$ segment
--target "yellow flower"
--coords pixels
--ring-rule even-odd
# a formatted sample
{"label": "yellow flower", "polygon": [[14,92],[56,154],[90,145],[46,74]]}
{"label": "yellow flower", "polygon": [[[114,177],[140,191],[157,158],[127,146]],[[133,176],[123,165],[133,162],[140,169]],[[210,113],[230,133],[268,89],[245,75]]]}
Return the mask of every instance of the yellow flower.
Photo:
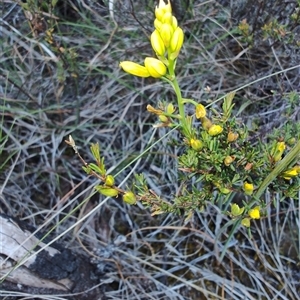
{"label": "yellow flower", "polygon": [[146,57],[144,62],[145,64],[145,66],[151,76],[155,78],[159,78],[165,75],[167,71],[167,69],[165,65],[159,60],[155,58],[150,57]]}
{"label": "yellow flower", "polygon": [[220,125],[217,125],[213,124],[208,130],[208,134],[212,136],[215,136],[221,133],[222,133],[223,129]]}
{"label": "yellow flower", "polygon": [[174,31],[171,25],[169,24],[162,24],[161,28],[160,29],[160,35],[163,41],[165,46],[168,48],[170,44],[171,39]]}
{"label": "yellow flower", "polygon": [[281,175],[284,179],[289,180],[293,177],[298,176],[299,173],[300,175],[300,166],[297,165],[290,169],[282,173]]}
{"label": "yellow flower", "polygon": [[118,195],[118,191],[115,189],[108,186],[107,186],[97,185],[99,186],[95,186],[95,189],[101,194],[105,196],[112,197],[116,197]]}
{"label": "yellow flower", "polygon": [[120,67],[126,72],[132,75],[138,76],[141,77],[149,77],[150,75],[150,74],[146,67],[140,65],[131,61],[122,61],[124,62],[120,62]]}
{"label": "yellow flower", "polygon": [[198,104],[196,107],[196,112],[195,110],[196,117],[197,119],[204,118],[206,115],[206,111],[205,107],[201,104]]}
{"label": "yellow flower", "polygon": [[243,186],[244,191],[246,195],[251,195],[253,194],[254,186],[252,183],[245,182]]}
{"label": "yellow flower", "polygon": [[163,16],[161,20],[163,22],[161,23],[168,24],[172,25],[173,19],[172,13],[170,12],[166,12]]}
{"label": "yellow flower", "polygon": [[108,186],[113,186],[115,181],[114,176],[110,175],[107,175],[105,179],[105,185]]}
{"label": "yellow flower", "polygon": [[157,115],[159,115],[163,114],[163,111],[159,109],[154,108],[154,107],[149,104],[148,104],[146,108],[148,112],[153,113]]}
{"label": "yellow flower", "polygon": [[202,149],[203,145],[203,144],[200,140],[196,139],[191,139],[190,142],[190,144],[193,150],[194,149],[196,151],[198,151]]}
{"label": "yellow flower", "polygon": [[255,219],[259,219],[260,217],[260,208],[261,207],[258,206],[254,207],[255,208],[249,210],[248,215],[249,213],[250,218]]}
{"label": "yellow flower", "polygon": [[179,52],[183,44],[184,39],[184,35],[183,30],[179,27],[177,27],[174,32],[171,38],[170,45],[170,53],[171,51],[170,59],[174,60],[179,54]]}
{"label": "yellow flower", "polygon": [[237,216],[241,215],[243,213],[245,208],[244,207],[240,208],[238,204],[231,204],[231,214],[236,217]]}
{"label": "yellow flower", "polygon": [[152,47],[155,52],[158,56],[162,56],[164,55],[166,50],[165,47],[164,43],[158,31],[159,30],[154,30],[152,34],[150,39]]}

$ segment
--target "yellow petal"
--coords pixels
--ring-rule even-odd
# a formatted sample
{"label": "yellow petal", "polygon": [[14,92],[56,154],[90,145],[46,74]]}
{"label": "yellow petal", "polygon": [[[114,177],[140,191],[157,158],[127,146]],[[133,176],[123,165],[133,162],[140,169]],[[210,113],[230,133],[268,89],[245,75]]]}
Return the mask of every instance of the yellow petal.
{"label": "yellow petal", "polygon": [[122,61],[124,62],[120,62],[120,67],[126,72],[132,75],[138,76],[141,77],[149,77],[150,75],[150,74],[147,69],[147,68],[136,63],[129,61]]}
{"label": "yellow petal", "polygon": [[144,62],[145,64],[145,66],[151,76],[155,78],[159,78],[165,75],[167,71],[166,66],[159,60],[155,58],[150,57],[146,57]]}

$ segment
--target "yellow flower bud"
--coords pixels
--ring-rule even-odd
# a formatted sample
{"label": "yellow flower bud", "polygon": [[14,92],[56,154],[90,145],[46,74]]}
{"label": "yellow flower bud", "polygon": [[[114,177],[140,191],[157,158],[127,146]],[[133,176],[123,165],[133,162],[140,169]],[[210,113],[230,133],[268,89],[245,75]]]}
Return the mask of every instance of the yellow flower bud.
{"label": "yellow flower bud", "polygon": [[160,21],[156,18],[154,21],[154,25],[155,29],[159,31],[162,25],[162,22]]}
{"label": "yellow flower bud", "polygon": [[290,169],[282,173],[281,175],[284,179],[289,180],[293,177],[298,176],[299,173],[300,175],[300,166],[297,165]]}
{"label": "yellow flower bud", "polygon": [[271,152],[271,155],[274,161],[274,162],[278,162],[280,159],[281,161],[282,155],[286,147],[284,142],[277,142],[275,146],[273,148]]}
{"label": "yellow flower bud", "polygon": [[175,31],[178,26],[178,22],[175,16],[172,16],[172,24],[171,24],[174,31]]}
{"label": "yellow flower bud", "polygon": [[211,126],[213,125],[211,121],[206,117],[202,118],[201,117],[201,122],[204,129],[208,131]]}
{"label": "yellow flower bud", "polygon": [[225,156],[224,163],[227,167],[228,166],[234,161],[234,157],[230,156],[227,156],[226,158]]}
{"label": "yellow flower bud", "polygon": [[138,76],[141,77],[149,77],[150,75],[150,74],[146,67],[140,65],[136,63],[129,61],[122,61],[124,62],[120,62],[120,67],[126,72],[132,75]]}
{"label": "yellow flower bud", "polygon": [[250,218],[244,218],[243,220],[242,218],[241,224],[244,226],[249,228],[250,226]]}
{"label": "yellow flower bud", "polygon": [[206,115],[206,111],[205,107],[201,104],[198,104],[196,107],[196,112],[195,110],[196,117],[197,119],[204,118]]}
{"label": "yellow flower bud", "polygon": [[179,27],[177,27],[174,32],[171,38],[170,45],[170,53],[171,51],[170,59],[174,60],[178,55],[181,48],[183,44],[184,39],[184,35],[183,30]]}
{"label": "yellow flower bud", "polygon": [[159,120],[163,123],[168,123],[169,122],[169,118],[167,116],[163,115],[159,115]]}
{"label": "yellow flower bud", "polygon": [[101,194],[105,196],[112,197],[116,197],[118,195],[118,191],[117,190],[107,186],[103,186],[99,185],[94,187],[96,188],[95,189]]}
{"label": "yellow flower bud", "polygon": [[244,207],[240,208],[238,204],[231,204],[231,214],[234,216],[238,216],[242,214],[243,213],[245,208]]}
{"label": "yellow flower bud", "polygon": [[235,133],[231,131],[228,133],[227,140],[227,142],[233,142],[237,140],[239,136],[239,134],[237,133]]}
{"label": "yellow flower bud", "polygon": [[214,124],[209,128],[208,133],[209,135],[213,136],[220,135],[218,134],[222,133],[223,129],[220,125],[216,125]]}
{"label": "yellow flower bud", "polygon": [[158,56],[162,56],[164,55],[166,50],[165,47],[164,43],[158,31],[159,30],[154,30],[152,34],[151,35],[151,44],[153,49]]}
{"label": "yellow flower bud", "polygon": [[168,24],[172,25],[173,18],[171,17],[173,17],[171,12],[166,12],[163,16],[161,21],[163,22],[161,23]]}
{"label": "yellow flower bud", "polygon": [[151,76],[155,78],[159,78],[165,75],[167,71],[167,69],[165,65],[159,60],[155,58],[150,57],[146,57],[144,62],[145,64],[145,66]]}
{"label": "yellow flower bud", "polygon": [[173,114],[175,110],[174,105],[171,103],[169,103],[166,108],[166,112],[169,114]]}
{"label": "yellow flower bud", "polygon": [[200,140],[196,139],[191,139],[190,142],[190,144],[193,150],[194,149],[196,151],[198,151],[202,149],[203,148],[203,144]]}
{"label": "yellow flower bud", "polygon": [[246,195],[252,195],[254,189],[254,185],[251,183],[245,182],[243,186],[244,191]]}
{"label": "yellow flower bud", "polygon": [[248,215],[249,213],[250,218],[255,219],[259,219],[260,217],[260,208],[261,207],[258,206],[254,207],[255,208],[249,210]]}
{"label": "yellow flower bud", "polygon": [[163,41],[165,46],[168,48],[169,48],[170,42],[174,31],[171,25],[169,24],[162,24],[161,28],[160,29],[160,35]]}
{"label": "yellow flower bud", "polygon": [[127,191],[123,196],[123,201],[128,204],[133,205],[131,204],[136,204],[136,197],[133,192],[129,191]]}
{"label": "yellow flower bud", "polygon": [[110,175],[107,175],[105,179],[105,185],[108,186],[113,186],[115,181],[114,176]]}

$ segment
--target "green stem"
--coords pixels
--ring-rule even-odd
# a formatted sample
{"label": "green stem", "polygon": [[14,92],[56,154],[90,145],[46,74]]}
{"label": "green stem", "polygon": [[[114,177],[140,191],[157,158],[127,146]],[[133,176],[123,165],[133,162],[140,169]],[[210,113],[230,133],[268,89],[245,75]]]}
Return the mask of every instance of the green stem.
{"label": "green stem", "polygon": [[169,82],[173,88],[176,94],[179,112],[180,117],[180,121],[184,135],[188,138],[190,137],[191,133],[190,127],[185,114],[184,105],[185,99],[182,98],[181,92],[175,73],[175,68],[176,60],[172,61],[170,59],[168,68],[170,77],[172,79],[164,79]]}
{"label": "green stem", "polygon": [[283,159],[278,163],[277,164],[273,171],[265,178],[256,192],[254,196],[254,198],[258,199],[263,193],[271,182],[281,173],[287,169],[288,167],[294,163],[299,155],[300,151],[300,139],[297,143]]}

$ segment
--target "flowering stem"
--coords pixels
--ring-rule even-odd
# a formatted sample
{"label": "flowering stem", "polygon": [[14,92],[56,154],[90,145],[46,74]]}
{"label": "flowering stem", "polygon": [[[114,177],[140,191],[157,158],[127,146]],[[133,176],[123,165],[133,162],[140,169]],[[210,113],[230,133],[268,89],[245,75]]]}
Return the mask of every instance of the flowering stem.
{"label": "flowering stem", "polygon": [[182,97],[180,88],[174,71],[175,69],[176,60],[171,60],[170,59],[168,68],[170,77],[169,78],[163,77],[161,78],[163,79],[169,83],[173,88],[176,94],[180,118],[180,121],[184,135],[188,138],[192,135],[191,134],[188,122],[186,116],[185,117],[184,102],[188,99],[183,99]]}

